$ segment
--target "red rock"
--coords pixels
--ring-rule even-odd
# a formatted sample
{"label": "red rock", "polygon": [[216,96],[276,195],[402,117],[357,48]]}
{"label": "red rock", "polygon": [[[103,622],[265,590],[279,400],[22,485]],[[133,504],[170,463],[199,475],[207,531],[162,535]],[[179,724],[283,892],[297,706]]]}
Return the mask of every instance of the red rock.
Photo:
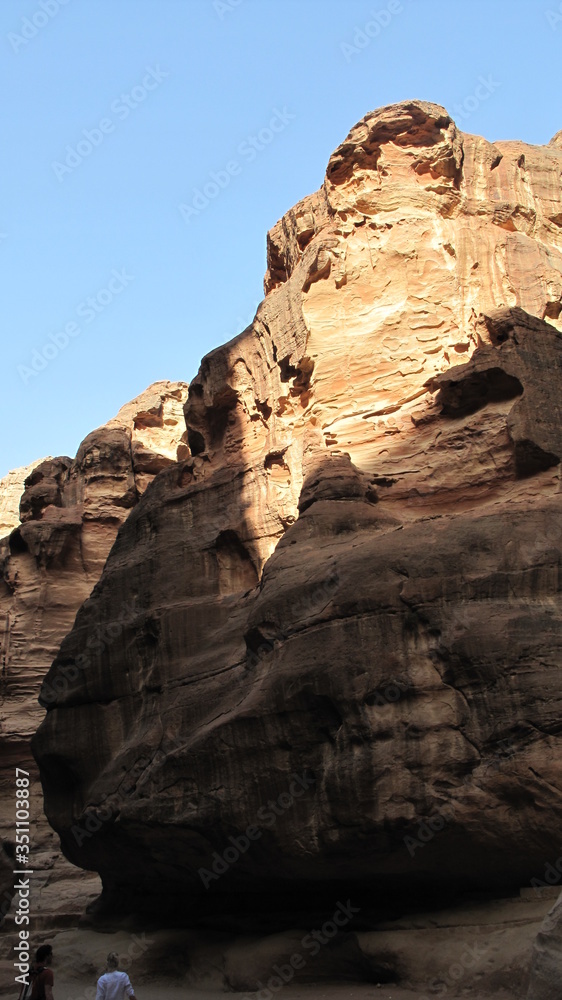
{"label": "red rock", "polygon": [[[47,813],[71,861],[102,873],[105,906],[194,921],[226,919],[289,926],[309,908],[327,906],[339,891],[356,894],[372,917],[469,889],[510,891],[528,883],[557,838],[562,816],[560,785],[560,409],[562,276],[561,149],[492,142],[460,132],[442,107],[409,101],[366,115],[330,159],[323,188],[286,215],[269,234],[266,296],[250,329],[204,358],[185,407],[191,458],[161,472],[121,528],[96,590],[81,609],[46,678],[42,700],[49,710],[34,743],[44,782]],[[200,876],[251,826],[261,826],[261,835],[220,878]],[[125,779],[128,790],[91,837],[79,833]],[[294,774],[315,779],[270,825],[264,815],[294,788]],[[51,692],[65,668],[71,674],[57,698]],[[107,634],[99,651],[92,642],[101,627]]]}
{"label": "red rock", "polygon": [[[42,710],[36,701],[41,680],[81,606],[98,580],[118,530],[157,472],[187,453],[182,407],[188,391],[185,383],[158,382],[120,410],[113,420],[90,434],[80,445],[76,458],[49,458],[29,469],[20,503],[21,524],[0,542],[0,647],[2,658],[2,682],[0,706],[1,789],[0,828],[4,849],[0,854],[0,906],[8,901],[12,885],[15,793],[14,766],[26,768],[32,773],[32,856],[34,860],[34,929],[38,930],[44,913],[61,921],[72,920],[98,891],[97,880],[85,880],[60,857],[57,840],[42,815],[41,793],[28,741],[41,719]],[[12,476],[7,478],[9,497],[13,496]]]}

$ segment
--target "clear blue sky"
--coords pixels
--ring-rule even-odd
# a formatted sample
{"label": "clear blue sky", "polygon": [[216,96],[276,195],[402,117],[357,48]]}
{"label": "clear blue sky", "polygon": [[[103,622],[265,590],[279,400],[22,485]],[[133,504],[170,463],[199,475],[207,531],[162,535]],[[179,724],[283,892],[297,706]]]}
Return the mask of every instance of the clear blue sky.
{"label": "clear blue sky", "polygon": [[[546,143],[561,126],[562,9],[557,0],[390,0],[279,0],[68,0],[57,9],[57,0],[1,0],[0,34],[3,105],[0,227],[2,362],[0,475],[43,455],[74,454],[83,437],[156,379],[191,380],[204,353],[235,335],[250,321],[261,298],[267,231],[292,204],[321,185],[328,157],[356,121],[376,106],[414,97],[444,104],[463,129],[494,139],[519,138],[532,143]],[[218,171],[224,187],[198,214],[179,213]],[[385,26],[357,36],[363,48],[347,49],[375,12],[387,10]],[[45,351],[50,361],[39,374],[25,377],[35,351]],[[480,76],[491,82],[492,91],[485,100],[474,99]],[[253,148],[250,138],[266,128],[277,110],[275,129]],[[72,333],[62,351],[49,338],[61,334],[59,344]]]}

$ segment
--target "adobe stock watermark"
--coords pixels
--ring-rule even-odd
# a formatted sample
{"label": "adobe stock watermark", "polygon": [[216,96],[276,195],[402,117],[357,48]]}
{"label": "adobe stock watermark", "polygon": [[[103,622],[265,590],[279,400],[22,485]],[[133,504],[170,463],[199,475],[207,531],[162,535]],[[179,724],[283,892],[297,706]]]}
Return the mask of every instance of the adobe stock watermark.
{"label": "adobe stock watermark", "polygon": [[[213,862],[210,869],[200,868],[197,873],[207,890],[212,882],[217,880],[248,851],[252,844],[261,838],[263,831],[260,826],[250,824],[241,835],[229,837],[230,845],[220,854],[216,851],[212,854]],[[302,776],[295,774],[291,776],[292,780],[287,792],[282,792],[276,800],[269,800],[266,805],[259,808],[256,813],[256,817],[265,828],[272,828],[277,822],[278,818],[291,808],[295,801],[303,796],[309,788],[315,785],[316,779],[307,775],[306,770]]]}
{"label": "adobe stock watermark", "polygon": [[298,951],[294,952],[284,964],[277,963],[271,967],[273,974],[265,984],[258,980],[259,991],[254,992],[253,997],[246,995],[241,1000],[269,1000],[293,980],[296,971],[302,970],[306,965],[308,960],[314,957],[360,912],[360,908],[355,908],[349,899],[346,904],[338,901],[335,911],[330,919],[325,921],[319,929],[312,930],[302,938],[300,944],[306,954]]}
{"label": "adobe stock watermark", "polygon": [[486,78],[479,76],[478,83],[473,93],[467,97],[459,104],[453,105],[453,110],[456,122],[467,120],[502,84],[494,79],[492,73]]}
{"label": "adobe stock watermark", "polygon": [[500,770],[503,762],[512,758],[516,753],[516,748],[513,740],[509,739],[498,740],[495,745],[495,749],[491,760],[484,762],[483,766],[486,768],[491,768],[495,771]]}
{"label": "adobe stock watermark", "polygon": [[[146,933],[142,932],[141,934],[132,934],[130,943],[125,954],[120,950],[118,967],[120,971],[127,972],[132,964],[136,962],[156,943],[154,939],[147,938]],[[97,992],[97,985],[92,985],[85,988],[78,996],[74,995],[67,997],[67,1000],[96,1000]]]}
{"label": "adobe stock watermark", "polygon": [[561,1],[558,7],[558,11],[550,9],[544,11],[545,15],[550,26],[552,30],[557,30],[560,24],[562,24],[562,0]]}
{"label": "adobe stock watermark", "polygon": [[356,26],[354,32],[352,43],[346,42],[340,42],[340,49],[348,63],[357,55],[371,44],[391,22],[393,17],[403,12],[404,8],[400,0],[389,0],[386,6],[379,10],[370,11],[370,18],[362,27]]}
{"label": "adobe stock watermark", "polygon": [[123,804],[132,796],[143,773],[151,766],[163,762],[169,754],[161,750],[157,750],[152,756],[140,757],[127,774],[125,783],[117,792],[104,796],[99,804],[85,810],[79,824],[74,824],[71,828],[71,832],[78,847],[82,847],[83,842],[98,833],[100,829],[118,815]]}
{"label": "adobe stock watermark", "polygon": [[232,324],[229,324],[233,332],[230,336],[234,337],[245,330],[253,324],[257,313],[258,303],[251,313],[248,313],[245,317],[239,314]]}
{"label": "adobe stock watermark", "polygon": [[414,857],[417,850],[424,847],[454,819],[459,804],[451,802],[434,811],[426,820],[420,821],[415,832],[415,836],[407,835],[403,836],[403,841],[411,857]]}
{"label": "adobe stock watermark", "polygon": [[393,679],[378,689],[373,693],[367,696],[365,701],[370,707],[374,706],[381,707],[398,702],[404,693],[410,690],[410,686],[408,683],[398,679]]}
{"label": "adobe stock watermark", "polygon": [[456,807],[455,803],[445,805],[436,811],[425,821],[421,821],[418,825],[416,832],[416,836],[406,835],[403,837],[403,841],[411,857],[415,855],[417,849],[422,848],[433,839],[435,835],[444,829],[447,824],[454,818],[456,811]]}
{"label": "adobe stock watermark", "polygon": [[562,878],[562,855],[553,862],[549,862],[545,863],[544,876],[542,880],[536,877],[532,878],[530,884],[534,889],[536,896],[541,897],[541,889],[552,887],[559,884]]}
{"label": "adobe stock watermark", "polygon": [[84,327],[89,325],[95,321],[99,315],[105,311],[130,283],[135,278],[123,268],[121,270],[113,269],[106,286],[100,289],[94,294],[78,304],[75,310],[76,316],[84,321],[82,328],[75,320],[68,321],[63,328],[49,337],[42,347],[33,351],[28,365],[20,363],[17,367],[17,371],[24,384],[46,369],[51,362],[57,358],[59,354],[67,348],[73,339],[77,338],[81,334]]}
{"label": "adobe stock watermark", "polygon": [[[472,945],[466,944],[462,945],[464,949],[459,958],[438,976],[430,981],[427,988],[432,994],[434,999],[436,995],[443,996],[451,989],[455,990],[456,996],[459,984],[469,970],[474,969],[478,962],[485,958],[489,950],[489,945],[482,947],[476,943]],[[417,1000],[432,1000],[428,995],[419,995]]]}
{"label": "adobe stock watermark", "polygon": [[[74,146],[67,144],[65,148],[66,156],[63,161],[53,161],[51,165],[58,181],[62,182],[66,175],[70,174],[104,142],[106,136],[114,132],[116,128],[116,122],[110,117],[104,117],[99,120],[97,127],[82,130],[82,137]],[[151,92],[155,91],[171,73],[161,70],[158,65],[154,67],[146,66],[146,72],[140,84],[136,85],[129,93],[122,94],[111,102],[110,110],[116,117],[119,122],[124,120],[145,101]]]}
{"label": "adobe stock watermark", "polygon": [[[70,684],[78,679],[81,671],[90,667],[93,657],[106,651],[110,644],[122,635],[124,628],[128,627],[138,610],[135,605],[124,603],[117,618],[95,627],[87,639],[84,652],[77,655],[71,663],[57,665],[55,672],[49,671],[49,681],[43,680],[40,690],[39,701],[46,708],[67,693]],[[331,599],[337,588],[339,578],[335,565],[326,579],[312,585],[295,607],[295,611],[306,612]],[[255,667],[263,657],[274,650],[274,642],[263,638],[257,649],[247,649],[245,659],[246,668]],[[218,520],[209,524],[211,532],[216,531],[218,536],[224,528],[224,523]],[[286,638],[286,634],[283,632],[274,638],[278,640]],[[388,690],[388,700],[392,700],[392,692]]]}
{"label": "adobe stock watermark", "polygon": [[[309,591],[304,593],[300,599],[293,606],[293,611],[297,616],[313,611],[315,607],[331,600],[337,590],[339,582],[339,575],[334,565],[328,577],[324,580],[312,585]],[[271,639],[262,637],[255,648],[248,647],[245,660],[247,668],[255,668],[265,656],[274,651],[276,642],[281,642],[287,639],[290,633],[286,631],[280,631]],[[291,693],[287,690],[286,697]]]}
{"label": "adobe stock watermark", "polygon": [[274,107],[272,116],[268,124],[254,135],[248,135],[238,146],[236,151],[239,159],[234,158],[228,161],[223,169],[211,172],[208,179],[201,188],[194,189],[190,203],[181,202],[178,206],[178,210],[187,225],[196,217],[200,215],[219,194],[229,186],[233,178],[241,174],[245,165],[251,163],[272,143],[276,136],[284,131],[289,123],[297,117],[283,106],[283,110]]}
{"label": "adobe stock watermark", "polygon": [[[407,835],[403,837],[403,841],[411,857],[415,856],[416,850],[425,846],[454,819],[460,802],[452,800],[434,811],[430,817],[418,824],[415,836]],[[482,760],[480,763],[483,769],[491,768],[495,771],[499,770],[504,762],[510,760],[516,753],[513,741],[508,739],[503,739],[494,744],[495,748],[491,760]],[[463,777],[461,784],[465,787],[473,783],[473,774],[468,774]]]}
{"label": "adobe stock watermark", "polygon": [[96,627],[89,636],[86,643],[87,652],[78,655],[70,665],[57,665],[56,676],[52,677],[49,683],[44,679],[40,688],[39,699],[41,706],[47,707],[68,692],[69,685],[77,680],[80,675],[80,671],[88,668],[91,664],[92,655],[104,652],[113,641],[121,636],[124,626],[123,622],[129,621],[137,612],[136,606],[132,604],[122,604],[118,618]]}
{"label": "adobe stock watermark", "polygon": [[13,52],[17,54],[21,48],[27,46],[52,19],[59,13],[60,9],[68,4],[71,0],[39,0],[38,7],[30,17],[23,17],[21,21],[20,33],[13,32],[9,32],[7,38],[12,48]]}
{"label": "adobe stock watermark", "polygon": [[218,16],[222,21],[228,15],[232,13],[241,6],[244,0],[213,0],[213,7]]}

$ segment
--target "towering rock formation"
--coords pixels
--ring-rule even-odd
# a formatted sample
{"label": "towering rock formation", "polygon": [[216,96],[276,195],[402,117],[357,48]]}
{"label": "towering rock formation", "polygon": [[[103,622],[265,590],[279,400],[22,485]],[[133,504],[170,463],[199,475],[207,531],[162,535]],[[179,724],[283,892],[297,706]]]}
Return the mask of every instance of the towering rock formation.
{"label": "towering rock formation", "polygon": [[504,891],[527,884],[553,852],[562,819],[560,780],[560,533],[562,237],[562,150],[557,140],[542,148],[462,134],[442,107],[409,101],[370,113],[331,156],[322,190],[298,204],[269,232],[266,295],[250,328],[203,360],[184,409],[191,456],[161,472],[123,524],[95,592],[83,605],[45,680],[42,699],[48,713],[35,739],[48,813],[70,861],[102,874],[106,907],[197,919],[246,911],[248,923],[294,921],[294,914],[350,894],[373,914],[426,897],[438,902],[463,889]]}
{"label": "towering rock formation", "polygon": [[[0,917],[5,915],[10,905],[14,844],[14,768],[18,766],[36,773],[29,742],[43,714],[37,700],[41,682],[65,634],[70,630],[77,611],[98,580],[118,530],[157,473],[188,453],[182,407],[187,395],[186,383],[159,382],[121,409],[115,418],[89,435],[80,446],[76,458],[47,459],[29,469],[19,507],[20,526],[0,541],[0,649],[2,661],[0,700],[0,833],[3,849],[0,853]],[[90,892],[97,894],[98,886],[75,885],[78,873],[59,858],[58,842],[42,816],[41,790],[36,776],[32,786],[33,839],[32,850],[38,906],[47,917],[81,912]],[[5,481],[11,489],[17,474],[12,474]],[[16,508],[13,488],[9,498],[12,509]]]}

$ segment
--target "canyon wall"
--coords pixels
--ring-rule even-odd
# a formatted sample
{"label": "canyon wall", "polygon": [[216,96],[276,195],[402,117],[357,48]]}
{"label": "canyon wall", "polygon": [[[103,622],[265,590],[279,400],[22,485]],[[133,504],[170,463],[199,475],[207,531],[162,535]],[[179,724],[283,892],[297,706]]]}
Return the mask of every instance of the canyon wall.
{"label": "canyon wall", "polygon": [[414,100],[378,110],[364,117],[330,158],[323,187],[287,213],[269,234],[264,299],[250,328],[204,358],[184,408],[190,456],[160,472],[121,527],[99,583],[80,611],[44,682],[42,701],[48,712],[34,740],[49,818],[70,861],[103,877],[102,912],[147,912],[157,919],[254,927],[292,926],[299,915],[353,894],[373,919],[417,904],[441,905],[460,891],[509,892],[530,882],[553,852],[562,819],[560,776],[560,534],[562,227],[560,134],[546,147],[487,140],[460,132],[443,108]]}
{"label": "canyon wall", "polygon": [[44,924],[73,922],[99,890],[98,876],[83,876],[61,857],[58,839],[43,816],[41,789],[29,742],[43,715],[38,696],[41,682],[65,634],[71,629],[77,611],[97,583],[119,528],[157,473],[188,453],[182,407],[187,395],[186,383],[158,382],[120,410],[116,417],[90,434],[80,445],[76,458],[49,458],[3,479],[9,503],[14,530],[0,541],[0,648],[2,659],[0,698],[0,888],[1,918],[8,912],[12,893],[14,858],[15,766],[27,769],[31,775],[32,838],[31,853],[34,871],[34,910],[37,932]]}

